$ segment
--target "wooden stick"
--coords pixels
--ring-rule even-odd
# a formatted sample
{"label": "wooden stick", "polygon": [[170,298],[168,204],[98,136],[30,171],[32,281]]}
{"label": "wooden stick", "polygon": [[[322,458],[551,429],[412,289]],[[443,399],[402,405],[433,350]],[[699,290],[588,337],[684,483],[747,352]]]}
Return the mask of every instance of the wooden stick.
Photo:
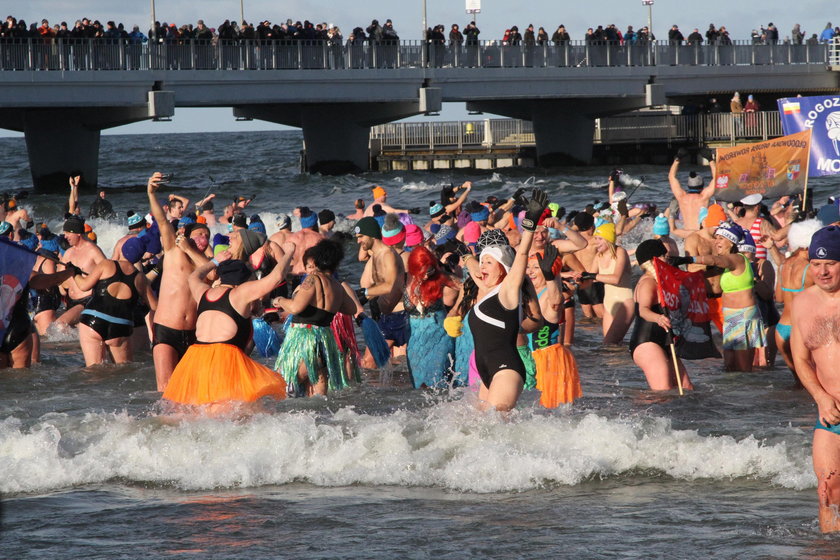
{"label": "wooden stick", "polygon": [[675,369],[677,383],[680,396],[684,396],[683,386],[682,386],[680,369],[679,368],[675,347],[672,335],[671,340],[669,344],[672,357]]}

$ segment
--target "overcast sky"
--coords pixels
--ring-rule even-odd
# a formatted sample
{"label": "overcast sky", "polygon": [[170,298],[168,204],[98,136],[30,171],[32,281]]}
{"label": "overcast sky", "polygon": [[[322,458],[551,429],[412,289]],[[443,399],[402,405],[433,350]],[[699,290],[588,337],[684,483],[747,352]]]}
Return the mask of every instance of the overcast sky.
{"label": "overcast sky", "polygon": [[[689,1],[685,0],[656,0],[653,9],[653,30],[658,39],[665,38],[671,25],[677,24],[686,36],[696,27],[703,33],[710,23],[726,26],[734,40],[748,40],[751,30],[773,22],[779,30],[781,39],[790,34],[793,24],[798,23],[807,34],[820,33],[828,21],[840,26],[840,4],[826,0],[758,0],[753,2],[724,0]],[[517,24],[522,32],[527,25],[544,26],[550,35],[559,24],[564,24],[574,40],[582,39],[587,27],[613,23],[623,30],[629,25],[638,28],[648,23],[648,9],[638,0],[594,0],[576,3],[553,0],[531,0],[524,2],[493,0],[481,0],[482,12],[476,17],[482,40],[500,39],[506,28]],[[243,0],[246,21],[269,19],[273,24],[287,19],[337,24],[346,36],[353,27],[370,25],[371,19],[392,19],[401,40],[417,40],[421,37],[423,0]],[[66,21],[70,26],[81,17],[124,23],[128,29],[137,23],[145,33],[151,20],[151,2],[143,0],[29,0],[25,2],[5,2],[7,13],[31,23],[46,18],[52,23]],[[171,123],[139,123],[108,130],[109,133],[179,132],[231,130],[278,130],[284,127],[258,121],[235,123],[230,109],[178,109]],[[155,8],[157,20],[181,25],[203,19],[209,27],[216,27],[225,19],[240,19],[240,2],[236,0],[203,0],[199,2],[155,0]],[[428,25],[463,25],[470,20],[465,12],[466,0],[426,0]],[[445,106],[440,118],[451,119],[467,118],[462,105]],[[833,14],[827,11],[833,5]]]}

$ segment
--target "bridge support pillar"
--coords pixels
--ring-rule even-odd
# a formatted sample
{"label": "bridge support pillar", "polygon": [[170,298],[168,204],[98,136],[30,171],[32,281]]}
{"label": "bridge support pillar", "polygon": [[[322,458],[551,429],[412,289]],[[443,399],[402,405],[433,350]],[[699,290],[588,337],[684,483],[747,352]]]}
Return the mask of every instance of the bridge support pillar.
{"label": "bridge support pillar", "polygon": [[647,105],[645,97],[640,95],[623,98],[537,100],[467,102],[468,110],[503,115],[509,117],[532,121],[536,145],[538,165],[547,166],[578,164],[587,164],[591,161],[596,118],[638,109]]}
{"label": "bridge support pillar", "polygon": [[154,91],[149,93],[148,103],[143,106],[109,107],[69,107],[46,109],[21,109],[0,111],[0,127],[24,132],[33,184],[36,191],[65,191],[71,174],[81,174],[81,186],[90,190],[98,185],[98,161],[101,130],[152,118],[170,117],[174,112],[174,95],[170,92]]}
{"label": "bridge support pillar", "polygon": [[394,102],[390,103],[334,103],[295,105],[274,104],[234,106],[234,115],[238,118],[252,118],[302,128],[305,146],[305,167],[307,171],[329,174],[363,171],[370,169],[369,135],[372,126],[404,118],[435,109],[424,109],[421,102]]}

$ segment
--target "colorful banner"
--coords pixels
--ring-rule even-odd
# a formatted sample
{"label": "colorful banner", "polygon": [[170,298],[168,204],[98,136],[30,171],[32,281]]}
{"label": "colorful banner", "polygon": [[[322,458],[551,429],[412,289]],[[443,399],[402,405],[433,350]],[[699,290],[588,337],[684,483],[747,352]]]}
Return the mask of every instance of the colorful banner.
{"label": "colorful banner", "polygon": [[840,174],[840,95],[824,96],[782,98],[777,100],[783,131],[787,135],[808,130],[812,131],[808,172],[810,177]]}
{"label": "colorful banner", "polygon": [[680,358],[692,360],[720,356],[711,338],[709,311],[704,275],[701,271],[687,272],[669,265],[659,259],[653,259],[656,271],[660,305],[669,317],[674,335],[677,353]]}
{"label": "colorful banner", "polygon": [[20,297],[28,297],[23,291],[28,283],[37,255],[19,245],[0,237],[0,341],[4,338],[11,319],[11,312]]}
{"label": "colorful banner", "polygon": [[717,168],[715,197],[720,201],[735,202],[748,195],[758,193],[767,198],[774,198],[801,193],[806,189],[807,181],[811,130],[805,131],[758,143],[744,144],[734,147],[717,149]]}

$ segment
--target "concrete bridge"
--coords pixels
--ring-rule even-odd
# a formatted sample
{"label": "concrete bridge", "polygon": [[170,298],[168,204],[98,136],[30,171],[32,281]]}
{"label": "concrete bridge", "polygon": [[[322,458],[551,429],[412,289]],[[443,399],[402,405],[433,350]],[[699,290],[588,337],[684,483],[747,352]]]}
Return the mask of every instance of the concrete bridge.
{"label": "concrete bridge", "polygon": [[776,97],[840,92],[840,45],[759,45],[745,44],[692,46],[571,43],[530,47],[483,43],[457,49],[416,43],[348,45],[294,42],[217,42],[185,41],[174,43],[133,44],[122,40],[49,41],[30,39],[0,41],[0,127],[24,132],[35,189],[65,189],[68,174],[81,172],[87,187],[97,184],[100,130],[142,120],[171,117],[177,107],[231,107],[236,118],[258,119],[303,128],[308,170],[327,172],[367,169],[369,161],[368,146],[371,126],[439,110],[444,102],[466,102],[468,109],[532,121],[539,165],[586,162],[590,159],[596,119],[655,105],[699,103],[716,96],[724,108],[733,91],[754,94],[765,109],[775,105]]}

